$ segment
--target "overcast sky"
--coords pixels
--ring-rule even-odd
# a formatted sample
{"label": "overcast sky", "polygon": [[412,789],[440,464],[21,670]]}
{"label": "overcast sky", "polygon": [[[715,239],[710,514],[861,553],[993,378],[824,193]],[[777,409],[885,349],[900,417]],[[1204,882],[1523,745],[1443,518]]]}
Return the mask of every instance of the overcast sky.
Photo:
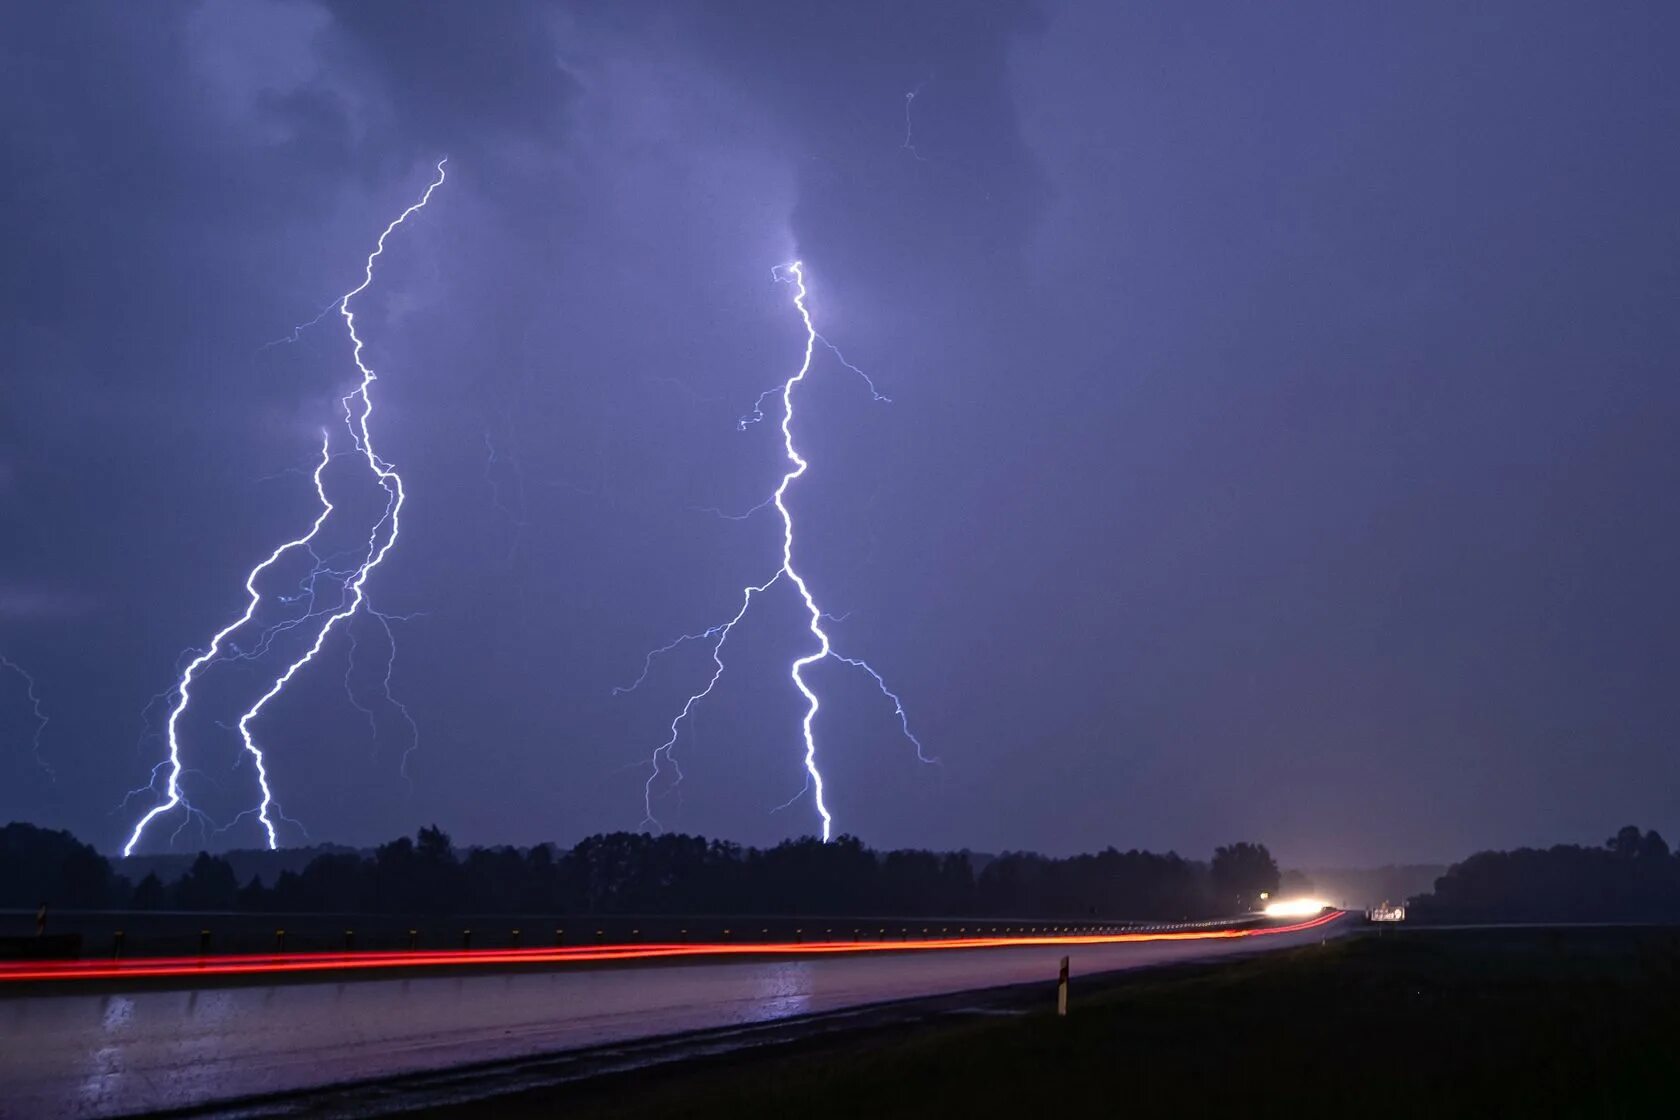
{"label": "overcast sky", "polygon": [[[37,766],[22,678],[0,673],[0,816],[66,827],[110,851],[158,796],[146,786],[183,656],[239,615],[246,572],[318,512],[308,472],[330,432],[351,451],[336,399],[355,385],[349,342],[336,314],[296,332],[358,281],[376,236],[449,160],[447,182],[395,235],[360,303],[380,454],[401,469],[408,491],[399,543],[367,582],[371,606],[404,620],[358,614],[256,725],[284,813],[318,839],[367,844],[436,820],[462,841],[525,843],[640,825],[648,756],[713,667],[702,642],[655,660],[644,684],[643,655],[684,633],[725,622],[777,568],[782,527],[762,502],[786,468],[773,422],[738,429],[737,416],[799,366],[803,333],[774,265],[803,259],[818,327],[891,403],[821,350],[797,393],[796,440],[811,466],[790,489],[797,559],[839,650],[869,660],[903,700],[934,767],[918,762],[875,683],[846,665],[813,667],[816,723],[836,830],[878,845],[1207,852],[1216,842],[1262,839],[1289,862],[1336,864],[1460,856],[1476,847],[1597,840],[1630,821],[1680,834],[1680,9],[1666,3],[8,3],[0,42],[0,651],[35,676],[49,722]],[[726,673],[683,728],[681,786],[656,785],[665,827],[761,843],[814,831],[788,663],[810,647],[800,604],[785,584],[765,595],[725,648]],[[283,634],[268,655],[207,668],[178,728],[189,796],[218,825],[253,805],[256,779],[230,726],[300,648]],[[333,541],[364,543],[378,506],[353,454],[328,474]],[[287,618],[295,582],[268,581],[259,623]],[[251,817],[208,842],[249,847],[262,837]],[[146,839],[161,850],[184,817],[171,814]]]}

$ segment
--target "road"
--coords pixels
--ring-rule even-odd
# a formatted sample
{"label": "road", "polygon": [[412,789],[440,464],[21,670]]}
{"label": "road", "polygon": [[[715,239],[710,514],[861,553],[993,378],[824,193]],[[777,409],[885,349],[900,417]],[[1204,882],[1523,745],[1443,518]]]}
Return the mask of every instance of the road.
{"label": "road", "polygon": [[235,986],[110,991],[94,980],[45,992],[0,991],[0,1116],[91,1118],[190,1106],[477,1063],[507,1060],[682,1032],[735,1027],[895,1000],[1037,981],[1052,983],[1060,956],[1070,955],[1075,976],[1298,945],[1334,935],[1353,923],[1338,919],[1326,925],[1288,928],[1245,936],[1184,936],[1122,940],[1084,939],[1003,947],[820,952],[815,946],[787,947],[786,954],[723,959],[700,957],[644,963],[375,978],[326,973],[313,982],[266,983],[251,975]]}

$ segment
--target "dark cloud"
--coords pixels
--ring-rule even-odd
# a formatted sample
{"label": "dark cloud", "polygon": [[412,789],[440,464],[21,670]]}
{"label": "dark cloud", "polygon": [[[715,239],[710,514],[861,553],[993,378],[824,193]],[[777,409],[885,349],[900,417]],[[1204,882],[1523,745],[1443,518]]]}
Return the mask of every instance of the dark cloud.
{"label": "dark cloud", "polygon": [[0,579],[0,622],[20,624],[26,623],[66,621],[87,615],[94,607],[92,600],[86,596],[51,588],[7,583]]}
{"label": "dark cloud", "polygon": [[[837,283],[853,284],[887,302],[983,268],[995,280],[1012,279],[1045,187],[1019,128],[1009,66],[1011,55],[1041,32],[1048,22],[1038,5],[1014,0],[958,5],[935,3],[826,3],[796,7],[767,3],[752,5],[750,19],[727,7],[680,5],[685,27],[710,59],[782,122],[787,155],[798,161],[800,193],[793,219],[803,252],[831,258]],[[914,93],[915,152],[905,148],[905,96]],[[858,229],[878,230],[877,236],[858,238]]]}
{"label": "dark cloud", "polygon": [[[1565,4],[1276,10],[999,3],[52,5],[17,10],[0,52],[10,171],[1,183],[1,536],[7,543],[3,638],[51,688],[58,822],[110,842],[113,806],[159,756],[139,725],[180,655],[239,609],[241,573],[313,510],[304,475],[349,365],[333,318],[269,348],[356,280],[370,239],[450,156],[450,182],[395,242],[360,310],[380,380],[381,446],[411,482],[403,540],[373,588],[378,606],[407,616],[393,682],[422,728],[410,786],[396,775],[407,729],[378,696],[385,634],[365,625],[346,696],[346,642],[264,724],[287,809],[323,836],[366,842],[438,818],[469,840],[562,838],[639,821],[640,764],[709,663],[685,651],[631,698],[611,696],[652,646],[716,621],[775,558],[776,526],[695,513],[758,503],[781,462],[773,429],[735,430],[734,417],[797,358],[799,335],[769,266],[803,255],[824,331],[894,399],[880,405],[836,363],[820,364],[801,400],[800,552],[845,645],[889,674],[942,768],[917,766],[870,682],[825,669],[824,745],[839,822],[876,842],[1067,849],[1111,842],[1200,849],[1248,833],[1314,862],[1450,856],[1469,846],[1597,837],[1629,818],[1660,825],[1676,768],[1674,459],[1677,117],[1673,18],[1654,8],[1602,16]],[[719,693],[690,729],[684,794],[661,805],[669,824],[760,841],[810,827],[804,806],[772,814],[801,782],[785,663],[797,645],[797,612],[778,600],[742,635]],[[249,782],[219,721],[261,680],[230,667],[187,729],[208,804],[231,816]]]}
{"label": "dark cloud", "polygon": [[327,5],[333,22],[320,43],[326,68],[334,74],[353,74],[380,92],[395,144],[454,154],[466,161],[505,149],[509,143],[553,148],[565,139],[568,106],[578,93],[577,81],[561,66],[555,6],[528,2],[417,5],[396,0],[348,1]]}

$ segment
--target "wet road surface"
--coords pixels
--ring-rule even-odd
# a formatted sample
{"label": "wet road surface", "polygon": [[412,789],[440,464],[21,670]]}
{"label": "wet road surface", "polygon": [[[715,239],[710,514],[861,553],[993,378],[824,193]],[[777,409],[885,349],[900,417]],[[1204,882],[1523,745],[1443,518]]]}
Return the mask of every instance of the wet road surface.
{"label": "wet road surface", "polygon": [[1343,919],[1324,927],[1241,938],[850,954],[775,959],[685,960],[661,964],[369,979],[333,976],[313,982],[123,991],[74,990],[39,993],[0,991],[0,1117],[104,1117],[181,1107],[699,1030],[736,1027],[902,999],[1037,981],[1053,986],[1060,957],[1070,955],[1075,986],[1080,975],[1289,947],[1336,935],[1353,924]]}

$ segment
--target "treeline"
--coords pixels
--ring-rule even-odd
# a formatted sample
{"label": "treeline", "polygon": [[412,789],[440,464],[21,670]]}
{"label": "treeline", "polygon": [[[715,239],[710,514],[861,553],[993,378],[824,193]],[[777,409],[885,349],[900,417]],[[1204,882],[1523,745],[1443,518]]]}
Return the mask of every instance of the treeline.
{"label": "treeline", "polygon": [[987,860],[963,852],[873,851],[851,836],[828,843],[803,838],[760,850],[691,836],[620,833],[591,836],[567,851],[551,846],[458,848],[435,826],[380,846],[369,854],[337,852],[319,855],[298,872],[281,871],[270,884],[255,876],[241,884],[226,860],[202,852],[181,877],[167,883],[152,873],[134,883],[115,873],[105,858],[70,834],[15,823],[0,829],[0,907],[228,911],[271,913],[472,914],[698,914],[955,916],[1177,919],[1226,915],[1252,906],[1261,892],[1278,889],[1279,869],[1263,845],[1242,843],[1220,848],[1209,863],[1135,850],[1060,858],[1013,852]]}
{"label": "treeline", "polygon": [[1601,847],[1560,845],[1545,849],[1524,848],[1511,851],[1483,851],[1453,865],[1435,882],[1433,891],[1410,900],[1412,920],[1466,922],[1489,921],[1663,922],[1680,921],[1680,859],[1658,833],[1627,825]]}

